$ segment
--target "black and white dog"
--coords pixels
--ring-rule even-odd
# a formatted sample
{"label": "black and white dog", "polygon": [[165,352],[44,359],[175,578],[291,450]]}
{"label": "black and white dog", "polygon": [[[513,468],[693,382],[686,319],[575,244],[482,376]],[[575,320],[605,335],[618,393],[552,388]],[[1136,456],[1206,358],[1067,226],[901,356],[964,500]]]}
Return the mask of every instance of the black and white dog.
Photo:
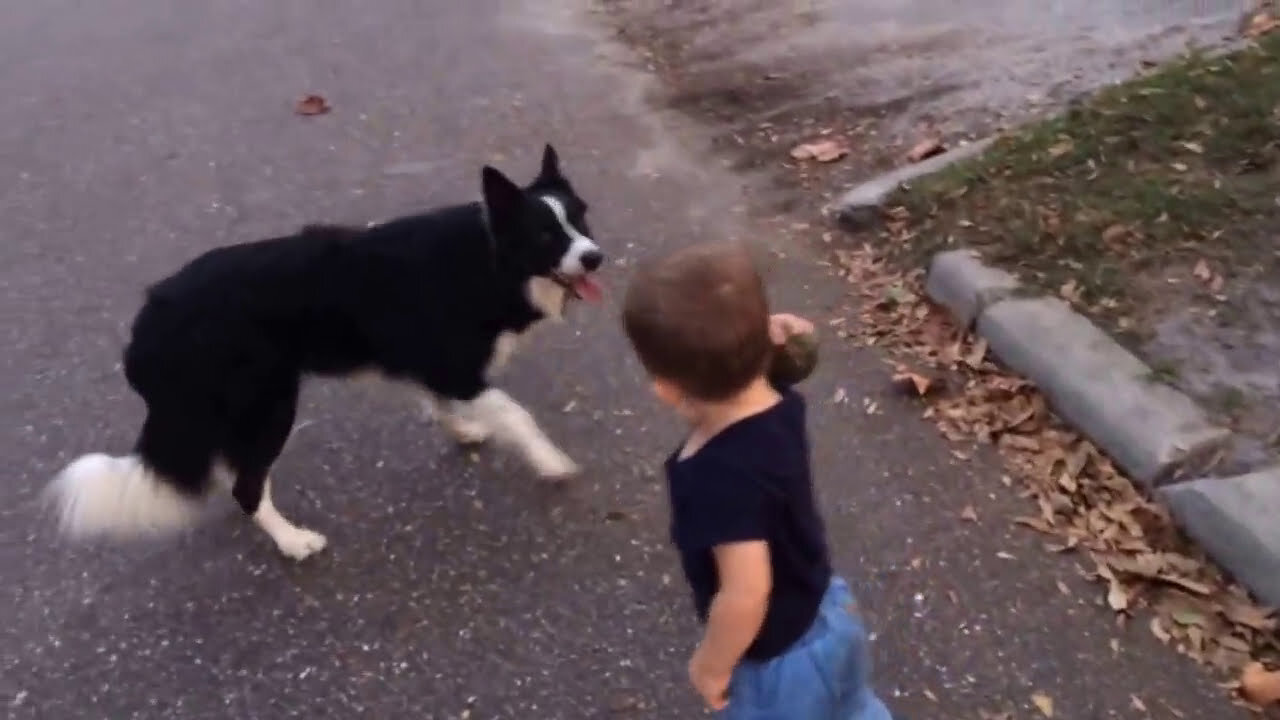
{"label": "black and white dog", "polygon": [[603,264],[603,252],[591,239],[584,217],[587,207],[561,171],[555,149],[545,147],[539,176],[524,189],[490,166],[482,169],[482,201],[443,208],[366,227],[309,226],[294,235],[210,250],[149,289],[124,354],[125,378],[146,403],[147,413],[133,452],[124,458],[92,453],[75,460],[50,483],[47,497],[55,504],[63,531],[74,536],[124,538],[193,524],[215,485],[215,470],[228,470],[235,500],[286,556],[300,560],[326,547],[324,536],[292,524],[273,506],[268,473],[293,429],[301,379],[306,375],[341,376],[371,371],[421,389],[443,426],[460,442],[480,442],[491,436],[516,447],[542,477],[566,477],[578,471],[573,461],[544,435],[528,411],[489,381],[491,373],[508,359],[518,337],[542,318],[560,318],[568,297],[598,299],[601,293],[591,274]]}

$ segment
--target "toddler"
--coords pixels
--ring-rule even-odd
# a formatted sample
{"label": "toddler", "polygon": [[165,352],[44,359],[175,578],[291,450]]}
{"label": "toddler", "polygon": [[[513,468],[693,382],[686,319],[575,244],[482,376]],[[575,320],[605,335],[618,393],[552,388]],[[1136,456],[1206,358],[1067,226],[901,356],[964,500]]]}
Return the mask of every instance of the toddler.
{"label": "toddler", "polygon": [[689,678],[699,695],[721,720],[892,720],[869,684],[868,638],[846,581],[833,574],[823,521],[814,501],[804,399],[792,389],[772,385],[767,374],[775,350],[793,334],[813,332],[810,322],[788,314],[770,315],[763,282],[746,249],[735,245],[706,244],[688,247],[639,270],[626,293],[623,314],[624,328],[661,401],[688,422],[689,434],[665,465],[671,506],[671,533],[705,631],[689,663]]}

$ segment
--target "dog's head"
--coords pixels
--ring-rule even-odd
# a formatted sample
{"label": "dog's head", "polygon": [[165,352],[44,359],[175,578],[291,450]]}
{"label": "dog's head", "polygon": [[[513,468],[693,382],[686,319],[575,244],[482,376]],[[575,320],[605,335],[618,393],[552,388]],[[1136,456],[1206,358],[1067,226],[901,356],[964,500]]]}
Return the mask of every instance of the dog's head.
{"label": "dog's head", "polygon": [[502,261],[534,281],[530,286],[531,301],[548,315],[559,315],[567,297],[599,301],[602,291],[591,275],[603,265],[604,254],[592,238],[585,217],[587,205],[576,193],[561,169],[557,153],[550,144],[544,150],[540,172],[531,184],[522,188],[492,166],[485,166],[482,171],[483,200],[488,224]]}

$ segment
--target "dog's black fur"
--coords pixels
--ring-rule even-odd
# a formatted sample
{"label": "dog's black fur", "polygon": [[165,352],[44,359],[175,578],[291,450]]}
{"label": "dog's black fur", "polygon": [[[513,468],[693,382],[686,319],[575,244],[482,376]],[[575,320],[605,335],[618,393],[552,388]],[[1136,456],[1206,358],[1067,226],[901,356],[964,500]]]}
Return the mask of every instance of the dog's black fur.
{"label": "dog's black fur", "polygon": [[[483,201],[452,206],[363,228],[312,225],[293,235],[219,248],[205,253],[149,289],[124,354],[125,378],[146,403],[147,415],[133,454],[152,478],[189,497],[205,496],[210,490],[214,463],[221,460],[234,474],[233,495],[244,512],[253,517],[262,501],[268,471],[291,433],[302,378],[308,374],[338,376],[369,370],[419,386],[443,401],[470,402],[489,387],[486,373],[501,333],[521,333],[550,312],[530,299],[530,280],[541,277],[572,293],[572,279],[561,270],[576,236],[586,239],[585,206],[561,171],[555,150],[547,145],[538,177],[523,190],[490,166],[482,171]],[[598,268],[602,258],[597,248],[578,258],[582,276]],[[63,521],[75,525],[76,518],[63,480]],[[540,198],[549,196],[560,202],[571,228]]]}

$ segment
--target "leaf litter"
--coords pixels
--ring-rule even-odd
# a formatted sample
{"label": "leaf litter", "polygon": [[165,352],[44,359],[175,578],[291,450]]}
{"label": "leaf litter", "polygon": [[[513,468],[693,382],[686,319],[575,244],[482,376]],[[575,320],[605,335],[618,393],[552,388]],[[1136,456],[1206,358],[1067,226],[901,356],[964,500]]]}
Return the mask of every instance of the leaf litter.
{"label": "leaf litter", "polygon": [[[945,312],[922,297],[922,269],[901,272],[868,244],[860,248],[835,250],[838,273],[853,284],[861,305],[859,324],[849,324],[849,338],[887,351],[893,368],[889,381],[921,402],[922,412],[948,440],[965,446],[994,445],[1013,472],[1004,481],[1029,501],[1035,511],[1012,522],[1047,536],[1046,551],[1077,554],[1088,566],[1085,577],[1106,587],[1100,598],[1124,625],[1141,613],[1151,613],[1147,626],[1159,642],[1231,679],[1225,686],[1240,691],[1245,679],[1275,681],[1276,671],[1260,676],[1280,661],[1280,622],[1273,610],[1259,606],[1241,587],[1231,581],[1178,531],[1166,509],[1142,494],[1097,447],[1057,419],[1034,384],[997,366],[987,355],[986,342],[956,329]],[[1052,699],[1038,695],[1034,703],[1044,717],[1053,717]],[[977,514],[966,506],[958,516],[972,522]],[[1245,699],[1252,704],[1267,695],[1255,691]]]}

